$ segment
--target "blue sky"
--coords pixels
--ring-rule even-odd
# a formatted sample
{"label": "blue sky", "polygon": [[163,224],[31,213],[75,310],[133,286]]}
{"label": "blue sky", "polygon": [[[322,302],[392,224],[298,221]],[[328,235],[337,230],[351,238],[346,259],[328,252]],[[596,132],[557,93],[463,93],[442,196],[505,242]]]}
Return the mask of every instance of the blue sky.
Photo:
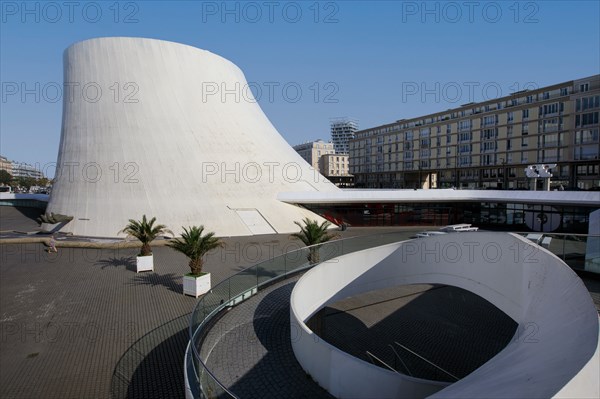
{"label": "blue sky", "polygon": [[[479,101],[527,88],[539,87],[600,73],[600,10],[598,1],[439,1],[353,2],[278,1],[234,2],[210,1],[158,1],[122,2],[108,1],[42,2],[2,1],[0,33],[0,79],[2,86],[0,125],[0,153],[10,159],[42,166],[55,162],[60,138],[62,102],[56,100],[52,87],[62,83],[62,52],[72,43],[90,38],[108,36],[131,36],[156,38],[184,43],[211,51],[231,60],[243,70],[248,81],[264,89],[259,99],[261,107],[285,139],[292,145],[317,138],[329,139],[329,118],[347,116],[358,119],[361,129],[455,107],[471,101]],[[272,96],[268,96],[268,85],[274,85]],[[31,92],[23,96],[22,89],[27,89]]]}

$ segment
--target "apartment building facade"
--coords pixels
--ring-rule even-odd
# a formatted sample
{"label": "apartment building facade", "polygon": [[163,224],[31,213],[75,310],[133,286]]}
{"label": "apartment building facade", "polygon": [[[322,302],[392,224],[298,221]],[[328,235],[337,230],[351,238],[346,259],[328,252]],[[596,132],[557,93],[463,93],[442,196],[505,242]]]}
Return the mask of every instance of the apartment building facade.
{"label": "apartment building facade", "polygon": [[35,166],[24,163],[13,161],[12,166],[12,174],[13,178],[30,178],[39,179],[44,178],[44,173]]}
{"label": "apartment building facade", "polygon": [[0,170],[4,170],[7,171],[12,177],[13,171],[13,163],[5,157],[4,156],[0,156]]}
{"label": "apartment building facade", "polygon": [[334,154],[335,152],[333,143],[328,143],[321,140],[314,141],[293,146],[293,149],[316,170],[319,170],[319,160],[321,156],[329,154]]}
{"label": "apartment building facade", "polygon": [[319,161],[319,170],[321,174],[338,187],[345,188],[350,188],[354,186],[354,180],[353,176],[349,174],[349,156],[346,154],[339,154],[336,153],[332,154],[326,154],[322,156]]}
{"label": "apartment building facade", "polygon": [[355,187],[378,188],[434,188],[439,187],[527,189],[532,183],[525,175],[525,167],[534,164],[557,164],[552,171],[552,187],[587,189],[600,186],[600,152],[599,129],[600,97],[600,74],[533,90],[517,92],[509,96],[483,102],[466,104],[458,108],[362,130],[355,133],[355,138],[349,141],[349,173],[355,175]]}
{"label": "apartment building facade", "polygon": [[327,177],[332,176],[349,176],[349,156],[345,154],[340,154],[334,153],[332,154],[328,154],[322,155],[319,161],[319,170],[321,174]]}

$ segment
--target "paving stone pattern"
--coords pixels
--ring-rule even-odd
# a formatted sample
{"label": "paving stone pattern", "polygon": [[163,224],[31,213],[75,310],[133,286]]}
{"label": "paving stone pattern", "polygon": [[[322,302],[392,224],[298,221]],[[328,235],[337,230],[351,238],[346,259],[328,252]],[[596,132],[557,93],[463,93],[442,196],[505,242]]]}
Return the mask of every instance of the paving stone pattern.
{"label": "paving stone pattern", "polygon": [[289,317],[289,298],[298,276],[268,288],[227,312],[209,332],[202,345],[201,355],[207,359],[207,366],[224,386],[238,397],[245,398],[332,398],[332,396],[310,379],[296,360],[291,347]]}

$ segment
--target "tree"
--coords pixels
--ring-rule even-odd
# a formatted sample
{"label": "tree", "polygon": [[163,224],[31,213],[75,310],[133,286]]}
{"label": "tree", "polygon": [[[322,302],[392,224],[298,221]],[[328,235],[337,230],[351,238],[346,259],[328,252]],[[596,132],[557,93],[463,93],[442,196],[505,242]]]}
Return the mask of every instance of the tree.
{"label": "tree", "polygon": [[154,217],[148,221],[145,214],[143,215],[142,220],[138,221],[131,219],[129,220],[129,224],[117,234],[123,233],[136,238],[141,241],[142,245],[139,256],[148,256],[152,254],[150,243],[159,235],[167,233],[174,235],[171,231],[167,229],[165,225],[159,224],[155,226],[154,225],[156,218]]}
{"label": "tree", "polygon": [[337,237],[336,235],[328,234],[327,229],[331,226],[331,222],[325,221],[319,225],[318,221],[307,218],[303,219],[303,225],[297,221],[293,222],[301,228],[300,232],[292,234],[291,236],[302,241],[309,249],[309,254],[306,256],[310,264],[314,264],[319,263],[320,259],[319,250],[320,245],[319,245]]}
{"label": "tree", "polygon": [[18,177],[16,180],[18,186],[26,188],[28,191],[31,187],[36,185],[36,181],[37,180],[32,177]]}
{"label": "tree", "polygon": [[189,265],[192,276],[200,276],[202,273],[202,268],[204,264],[203,256],[211,250],[223,246],[223,243],[216,237],[214,232],[210,232],[204,235],[203,236],[204,226],[203,225],[199,226],[192,226],[188,228],[183,227],[184,231],[181,236],[181,238],[171,241],[166,245],[190,258]]}
{"label": "tree", "polygon": [[0,183],[4,185],[9,185],[12,180],[12,175],[5,170],[3,169],[1,170],[0,171]]}
{"label": "tree", "polygon": [[37,185],[41,187],[45,187],[49,185],[50,180],[44,177],[43,177],[38,179],[37,180]]}

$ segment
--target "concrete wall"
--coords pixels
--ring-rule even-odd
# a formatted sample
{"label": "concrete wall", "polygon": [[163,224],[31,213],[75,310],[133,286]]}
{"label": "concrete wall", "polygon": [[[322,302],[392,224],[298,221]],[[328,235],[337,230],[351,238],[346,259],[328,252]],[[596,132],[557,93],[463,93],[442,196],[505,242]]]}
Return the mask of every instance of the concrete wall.
{"label": "concrete wall", "polygon": [[273,230],[280,233],[298,231],[293,222],[307,216],[320,219],[309,211],[275,200],[279,191],[336,191],[336,187],[310,168],[279,134],[254,99],[241,70],[228,60],[209,52],[181,44],[151,39],[114,37],[88,40],[71,45],[64,53],[64,82],[63,122],[55,182],[47,211],[73,216],[74,220],[65,229],[79,235],[115,237],[131,217],[139,220],[143,213],[154,217],[179,234],[182,225],[203,224],[221,236],[252,234],[252,229],[239,217],[238,210],[256,210]]}
{"label": "concrete wall", "polygon": [[[572,397],[598,397],[600,390],[597,376],[600,372],[599,357],[599,319],[594,305],[582,282],[569,267],[549,252],[515,235],[500,233],[477,232],[451,234],[393,244],[346,255],[312,269],[297,283],[291,298],[291,331],[299,331],[292,341],[294,352],[302,367],[322,386],[337,397],[352,398],[381,397],[467,397],[515,397],[542,398],[555,396]],[[399,285],[420,283],[436,283],[457,286],[475,293],[498,307],[519,323],[516,335],[509,345],[492,359],[467,377],[441,390],[444,385],[393,373],[350,356],[314,336],[304,323],[321,308],[340,299],[377,289]]]}

